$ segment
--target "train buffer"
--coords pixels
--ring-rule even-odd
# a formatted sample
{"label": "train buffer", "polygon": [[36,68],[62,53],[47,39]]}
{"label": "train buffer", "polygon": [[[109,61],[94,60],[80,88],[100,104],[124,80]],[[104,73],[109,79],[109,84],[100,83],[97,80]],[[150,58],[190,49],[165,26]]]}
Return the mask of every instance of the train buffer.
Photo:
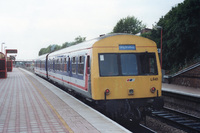
{"label": "train buffer", "polygon": [[27,71],[20,68],[14,68],[12,73],[8,73],[7,79],[0,79],[0,132],[6,133],[15,132],[42,132],[40,133],[49,132],[61,132],[65,133],[80,132],[84,133],[113,132],[117,133],[129,132],[129,131],[108,118],[96,111],[92,109],[88,106],[77,100],[63,91],[46,81]]}

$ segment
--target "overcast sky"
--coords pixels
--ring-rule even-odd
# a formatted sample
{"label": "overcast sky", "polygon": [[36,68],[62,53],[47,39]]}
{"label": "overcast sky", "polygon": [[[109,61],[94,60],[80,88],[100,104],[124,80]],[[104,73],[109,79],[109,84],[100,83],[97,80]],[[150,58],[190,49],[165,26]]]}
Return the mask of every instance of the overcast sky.
{"label": "overcast sky", "polygon": [[2,48],[7,47],[7,49],[18,49],[17,59],[33,59],[37,57],[40,49],[48,46],[52,44],[56,44],[61,45],[66,42],[72,42],[78,36],[86,37],[86,41],[97,37],[101,34],[105,34],[111,32],[118,21],[122,18],[129,16],[134,16],[146,24],[148,28],[152,28],[152,24],[154,24],[163,16],[173,7],[179,3],[183,2],[185,0],[97,0],[30,0],[0,0],[0,44],[5,43]]}

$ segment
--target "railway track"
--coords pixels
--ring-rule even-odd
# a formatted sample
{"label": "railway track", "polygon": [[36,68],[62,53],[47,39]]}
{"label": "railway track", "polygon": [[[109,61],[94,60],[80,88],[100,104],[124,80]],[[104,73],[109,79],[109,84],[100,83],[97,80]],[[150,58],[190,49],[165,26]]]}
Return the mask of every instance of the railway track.
{"label": "railway track", "polygon": [[122,121],[118,121],[118,119],[116,122],[130,131],[134,133],[155,133],[157,132],[153,130],[146,126],[142,124],[134,123],[130,121],[131,122],[120,120]]}
{"label": "railway track", "polygon": [[153,130],[145,126],[146,125],[139,124],[139,125],[131,127],[131,129],[129,129],[131,132],[136,133],[155,133],[157,132]]}
{"label": "railway track", "polygon": [[200,118],[195,116],[190,115],[179,111],[176,111],[176,110],[164,107],[163,110],[159,111],[156,111],[152,112],[152,116],[155,117],[156,117],[168,124],[170,124],[170,125],[183,130],[187,132],[189,132],[200,133]]}

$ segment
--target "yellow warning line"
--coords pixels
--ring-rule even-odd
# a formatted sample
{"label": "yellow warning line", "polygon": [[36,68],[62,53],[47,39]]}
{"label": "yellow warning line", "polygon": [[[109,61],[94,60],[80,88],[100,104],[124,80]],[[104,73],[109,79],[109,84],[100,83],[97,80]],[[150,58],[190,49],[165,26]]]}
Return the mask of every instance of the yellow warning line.
{"label": "yellow warning line", "polygon": [[25,75],[27,78],[36,89],[38,92],[48,104],[53,111],[62,123],[64,126],[69,132],[69,133],[73,133],[72,129],[71,129],[60,115],[53,106],[46,98],[42,93],[38,87],[33,83],[25,73],[26,72],[24,72],[21,70]]}

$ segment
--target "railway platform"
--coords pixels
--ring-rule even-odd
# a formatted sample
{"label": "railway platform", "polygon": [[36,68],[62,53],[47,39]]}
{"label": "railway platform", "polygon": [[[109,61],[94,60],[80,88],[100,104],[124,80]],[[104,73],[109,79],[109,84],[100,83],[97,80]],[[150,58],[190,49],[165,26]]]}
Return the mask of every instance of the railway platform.
{"label": "railway platform", "polygon": [[0,132],[7,133],[31,132],[50,133],[50,132],[69,133],[75,132],[76,133],[96,133],[103,132],[101,133],[113,132],[118,133],[129,132],[129,131],[108,118],[81,102],[71,96],[43,79],[25,70],[18,68],[14,68],[12,73],[8,73],[7,79],[0,79]]}
{"label": "railway platform", "polygon": [[172,92],[174,93],[181,94],[194,97],[200,98],[200,88],[196,88],[183,86],[177,85],[172,84],[162,83],[162,91]]}

